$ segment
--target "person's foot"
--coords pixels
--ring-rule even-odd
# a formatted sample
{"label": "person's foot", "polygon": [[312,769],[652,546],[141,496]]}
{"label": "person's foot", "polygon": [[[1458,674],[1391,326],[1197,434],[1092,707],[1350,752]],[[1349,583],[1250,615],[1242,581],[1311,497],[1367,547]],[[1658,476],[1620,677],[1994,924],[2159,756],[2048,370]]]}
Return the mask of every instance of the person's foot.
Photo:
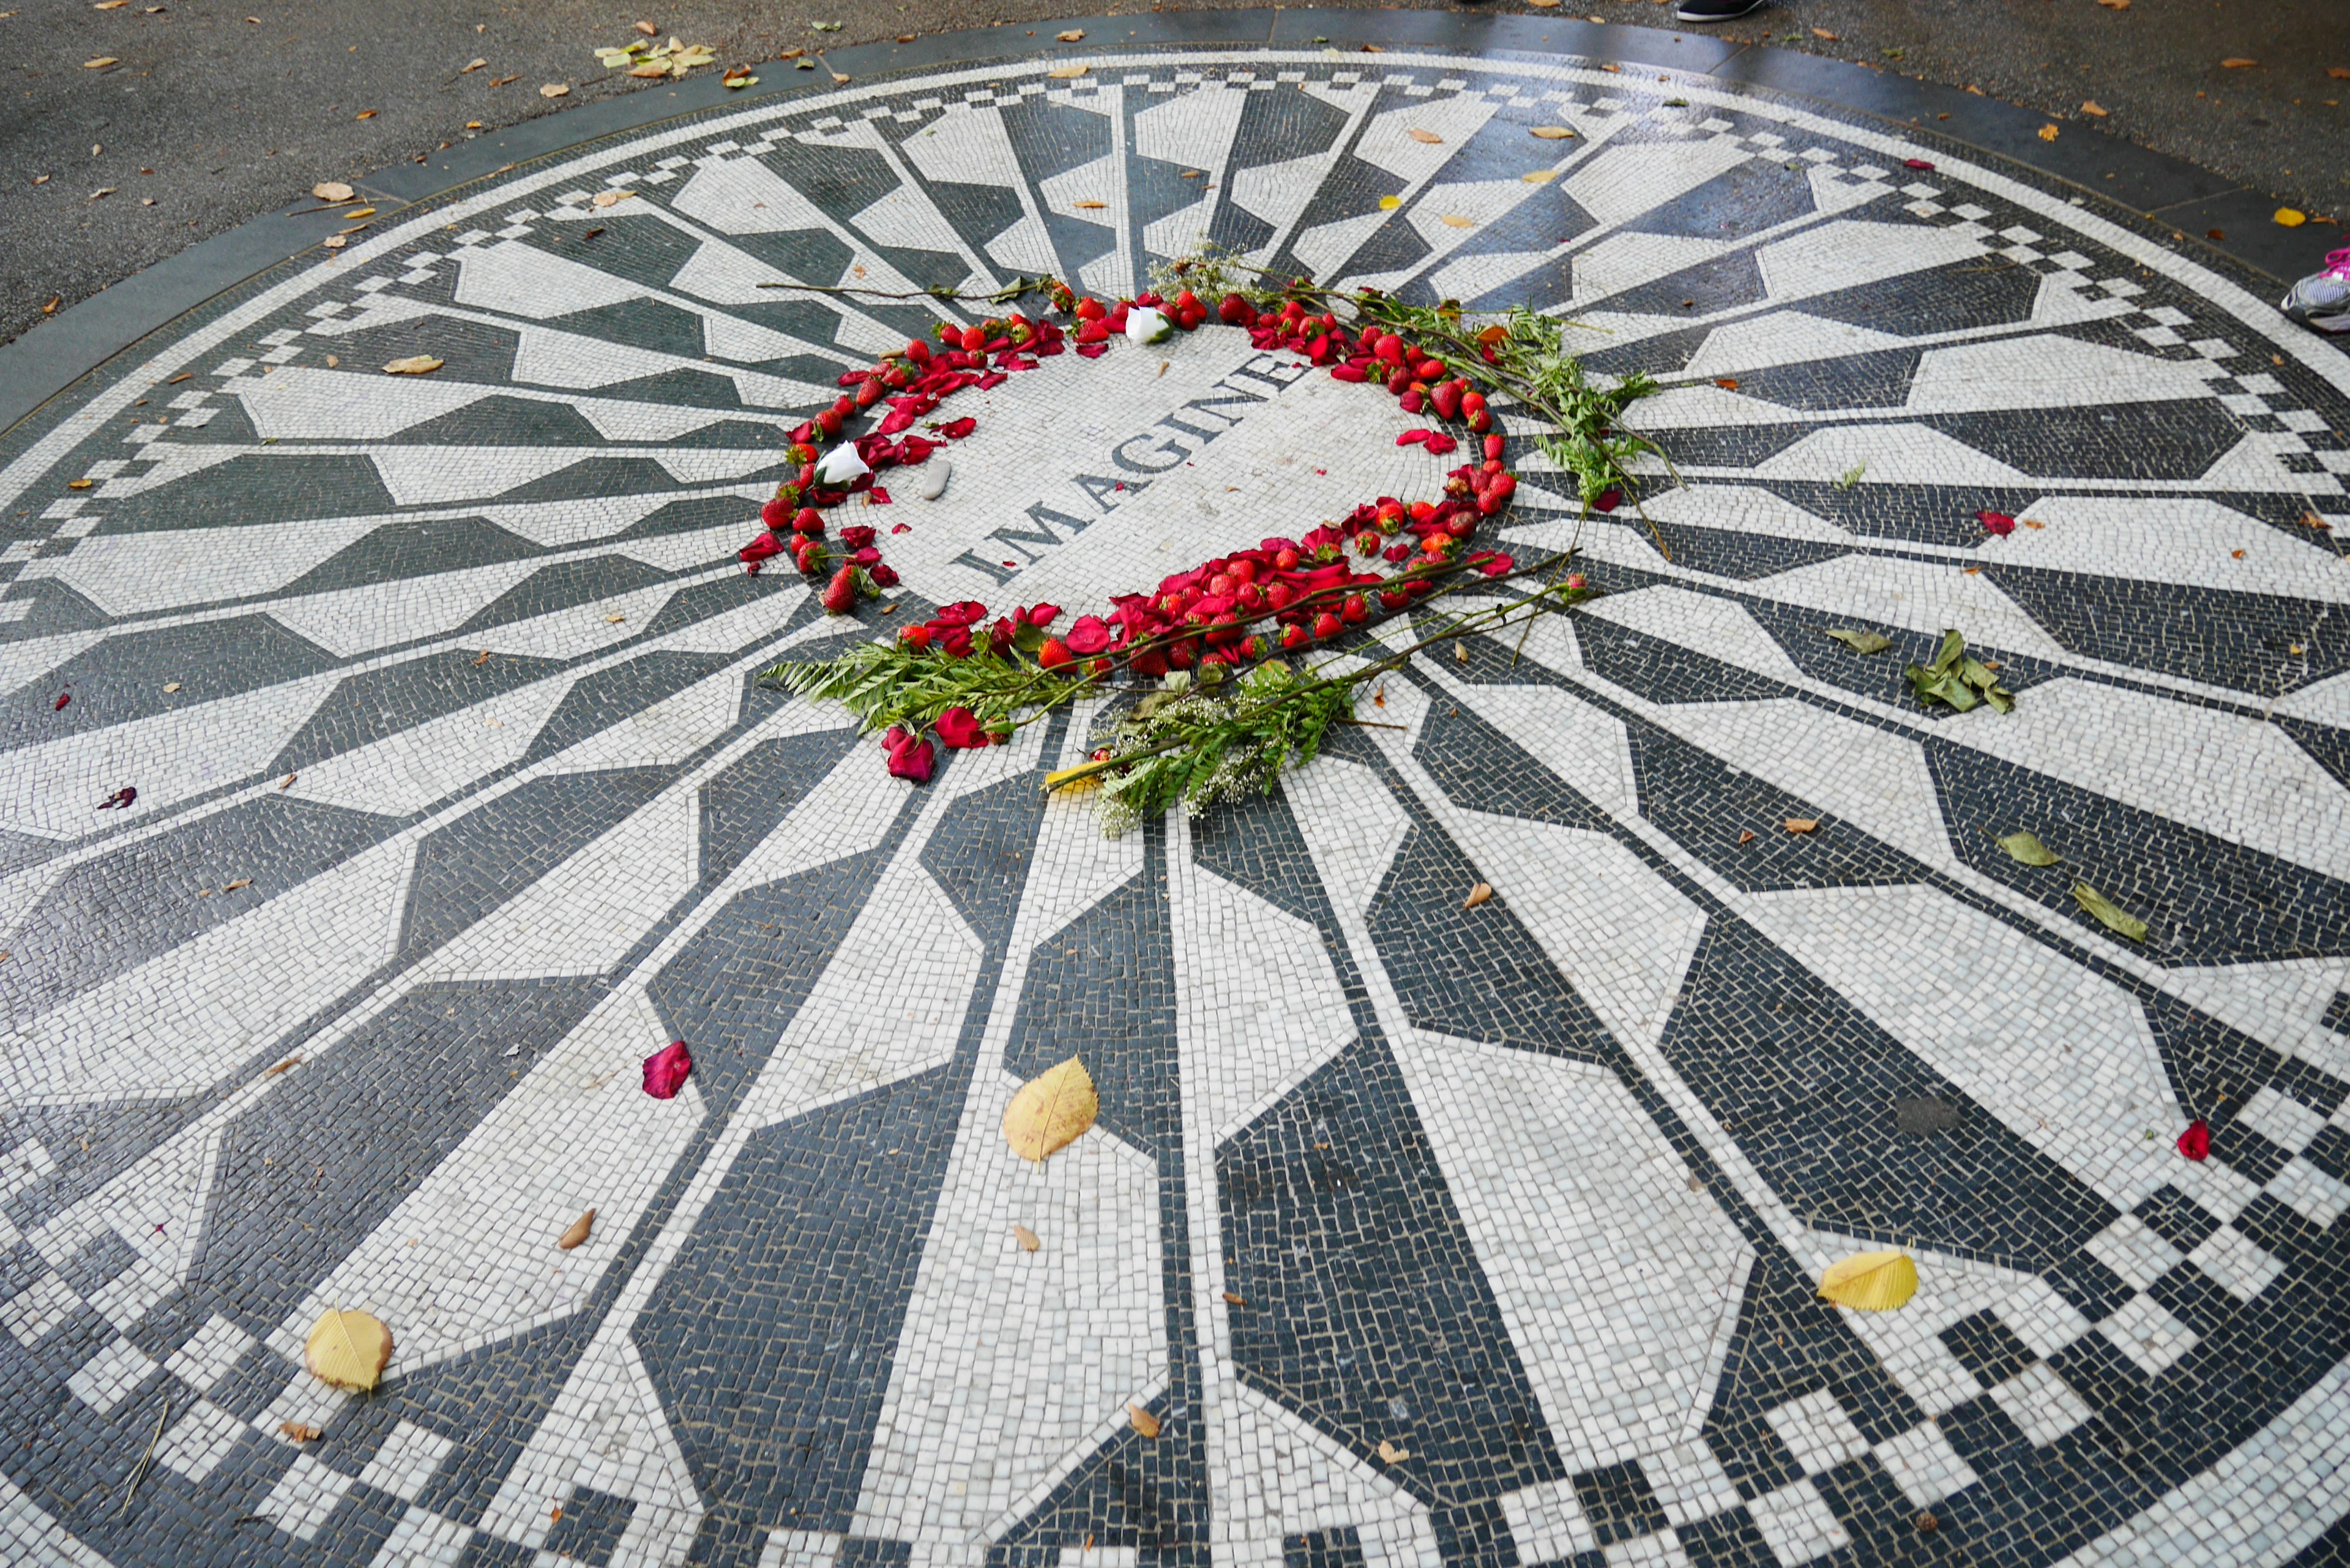
{"label": "person's foot", "polygon": [[1762,7],[1768,0],[1679,0],[1674,15],[1682,22],[1703,24],[1724,21],[1744,16]]}
{"label": "person's foot", "polygon": [[2284,296],[2280,308],[2289,319],[2312,329],[2331,334],[2350,333],[2350,246],[2329,253],[2324,268],[2298,281]]}

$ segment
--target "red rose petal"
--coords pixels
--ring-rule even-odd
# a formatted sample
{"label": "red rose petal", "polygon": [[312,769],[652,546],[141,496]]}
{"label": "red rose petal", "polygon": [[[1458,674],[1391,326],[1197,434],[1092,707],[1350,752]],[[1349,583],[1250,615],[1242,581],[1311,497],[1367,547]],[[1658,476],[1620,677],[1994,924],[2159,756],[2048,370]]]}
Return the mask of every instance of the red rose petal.
{"label": "red rose petal", "polygon": [[2177,1140],[2177,1148],[2189,1161],[2202,1162],[2209,1158],[2210,1144],[2210,1135],[2207,1122],[2200,1117],[2190,1122]]}
{"label": "red rose petal", "polygon": [[950,708],[941,714],[935,725],[941,741],[951,749],[974,749],[983,747],[989,743],[990,737],[968,708],[957,706]]}
{"label": "red rose petal", "polygon": [[650,1096],[664,1100],[673,1098],[685,1083],[693,1066],[691,1054],[683,1040],[677,1040],[661,1051],[644,1059],[642,1065],[644,1092]]}
{"label": "red rose petal", "polygon": [[1904,168],[1918,171],[1933,171],[1937,166],[1931,162],[1919,159],[1906,159],[1903,163]]}
{"label": "red rose petal", "polygon": [[1979,519],[1988,532],[1995,535],[2004,536],[2012,534],[2016,525],[2016,519],[2012,515],[1986,510],[1978,513]]}
{"label": "red rose petal", "polygon": [[877,485],[868,492],[868,504],[874,505],[892,504],[891,498],[886,489]]}

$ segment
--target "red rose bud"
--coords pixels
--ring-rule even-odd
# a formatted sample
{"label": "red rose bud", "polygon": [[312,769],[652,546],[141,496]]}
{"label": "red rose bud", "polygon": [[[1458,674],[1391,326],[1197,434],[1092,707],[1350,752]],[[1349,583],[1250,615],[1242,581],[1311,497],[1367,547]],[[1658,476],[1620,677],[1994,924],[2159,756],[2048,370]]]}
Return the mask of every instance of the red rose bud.
{"label": "red rose bud", "polygon": [[1587,580],[1582,573],[1569,574],[1565,580],[1565,586],[1572,590],[1580,590],[1587,587]]}
{"label": "red rose bud", "polygon": [[951,749],[976,749],[990,744],[990,737],[971,711],[962,706],[948,708],[936,722],[935,727],[941,742]]}
{"label": "red rose bud", "polygon": [[917,652],[928,650],[931,644],[932,633],[929,625],[913,625],[901,628],[899,636],[899,641]]}
{"label": "red rose bud", "polygon": [[1504,447],[1504,438],[1498,434],[1490,434],[1483,437],[1482,451],[1485,459],[1491,461],[1499,461],[1503,458]]}
{"label": "red rose bud", "polygon": [[826,525],[821,513],[813,507],[803,507],[792,517],[791,525],[795,532],[810,537],[819,537],[824,534]]}
{"label": "red rose bud", "polygon": [[910,740],[889,750],[888,770],[890,775],[919,784],[928,783],[932,776],[935,764],[935,752],[928,740]]}
{"label": "red rose bud", "polygon": [[900,579],[895,569],[884,562],[878,562],[870,566],[868,576],[878,587],[886,588],[896,587]]}
{"label": "red rose bud", "polygon": [[1423,411],[1426,405],[1424,394],[1415,388],[1405,390],[1399,400],[1399,405],[1405,413],[1416,415]]}
{"label": "red rose bud", "polygon": [[2200,1117],[2190,1122],[2177,1140],[2177,1148],[2189,1161],[2202,1162],[2208,1158],[2210,1147],[2210,1134],[2207,1122]]}
{"label": "red rose bud", "polygon": [[644,1059],[642,1064],[642,1085],[644,1093],[651,1097],[665,1100],[673,1098],[684,1085],[692,1069],[692,1060],[684,1041],[677,1040],[659,1053]]}
{"label": "red rose bud", "polygon": [[821,596],[820,601],[827,613],[844,614],[854,608],[858,595],[855,566],[844,565],[836,571]]}

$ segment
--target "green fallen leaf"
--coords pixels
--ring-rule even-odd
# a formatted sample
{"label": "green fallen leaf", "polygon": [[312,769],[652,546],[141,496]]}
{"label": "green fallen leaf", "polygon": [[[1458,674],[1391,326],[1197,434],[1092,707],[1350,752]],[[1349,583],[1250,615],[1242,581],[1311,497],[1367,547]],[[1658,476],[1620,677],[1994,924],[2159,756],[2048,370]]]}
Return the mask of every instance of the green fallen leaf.
{"label": "green fallen leaf", "polygon": [[1824,634],[1845,644],[1859,654],[1869,655],[1882,651],[1891,646],[1889,639],[1876,632],[1846,628],[1822,628]]}
{"label": "green fallen leaf", "polygon": [[2071,891],[2076,902],[2108,929],[2131,940],[2141,942],[2145,940],[2147,929],[2145,923],[2118,908],[2085,883],[2075,883]]}
{"label": "green fallen leaf", "polygon": [[1848,491],[1856,487],[1864,476],[1866,465],[1863,462],[1846,471],[1835,482],[1838,489]]}
{"label": "green fallen leaf", "polygon": [[1946,629],[1933,663],[1924,667],[1912,663],[1904,669],[1922,706],[1941,701],[1962,713],[1985,701],[2002,714],[2012,710],[2013,695],[1999,685],[1995,672],[1965,653],[1964,639],[1956,629]]}
{"label": "green fallen leaf", "polygon": [[2057,864],[2060,857],[2047,848],[2030,830],[2020,830],[2012,834],[1996,838],[1995,842],[2017,862],[2030,866],[2043,867]]}
{"label": "green fallen leaf", "polygon": [[796,62],[795,68],[802,70],[812,70],[816,68],[815,62],[810,59],[802,58]]}

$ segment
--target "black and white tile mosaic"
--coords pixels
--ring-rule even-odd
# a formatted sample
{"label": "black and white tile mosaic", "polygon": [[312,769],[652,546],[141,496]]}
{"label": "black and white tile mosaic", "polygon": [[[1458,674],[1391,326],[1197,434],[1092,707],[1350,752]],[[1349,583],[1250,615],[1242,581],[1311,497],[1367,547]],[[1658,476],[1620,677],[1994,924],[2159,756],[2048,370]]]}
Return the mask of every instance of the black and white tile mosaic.
{"label": "black and white tile mosaic", "polygon": [[[2350,366],[2217,274],[2052,183],[1783,99],[1582,62],[1396,48],[1378,54],[1197,47],[976,64],[709,113],[511,169],[206,306],[0,446],[0,1559],[135,1568],[192,1563],[969,1568],[1529,1568],[1550,1563],[2278,1563],[2339,1553],[2350,1493]],[[757,679],[958,598],[1079,606],[1441,476],[1389,405],[1216,331],[1016,376],[972,400],[943,494],[869,509],[905,589],[846,628],[783,573],[745,578],[733,560],[792,430],[858,368],[959,307],[769,285],[990,288],[1044,271],[1118,295],[1206,239],[1282,272],[1572,319],[1594,371],[1659,378],[1629,419],[1663,447],[1632,507],[1588,516],[1530,442],[1505,541],[1579,553],[1602,597],[1517,639],[1472,638],[1386,680],[1378,714],[1263,800],[1106,839],[1086,800],[1039,794],[1095,716],[1061,718],[903,784],[844,716]],[[1097,1127],[1041,1168],[1014,1158],[996,1129],[1017,1083],[1074,1053],[1102,1086]],[[375,1311],[398,1340],[385,1387],[350,1398],[300,1371],[302,1333],[328,1304]],[[1951,627],[2003,671],[2014,712],[1922,713],[1899,674]],[[1923,1283],[1898,1313],[1849,1314],[1814,1294],[1835,1259],[1906,1247]],[[698,1065],[674,1101],[638,1093],[638,1060],[684,1037]],[[2141,946],[2082,912],[2081,882],[2148,922]],[[2064,858],[2026,867],[1991,841],[2023,827]],[[1891,648],[1863,657],[1824,628],[1878,630]]]}

